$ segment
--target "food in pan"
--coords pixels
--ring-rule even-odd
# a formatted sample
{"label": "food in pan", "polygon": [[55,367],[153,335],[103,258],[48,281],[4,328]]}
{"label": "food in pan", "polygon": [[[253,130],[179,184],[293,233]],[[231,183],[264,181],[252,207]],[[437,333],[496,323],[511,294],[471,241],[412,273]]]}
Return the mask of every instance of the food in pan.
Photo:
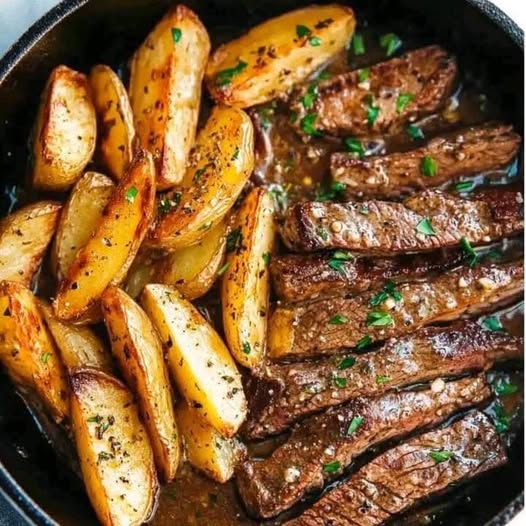
{"label": "food in pan", "polygon": [[[83,483],[98,520],[105,526],[152,524],[243,526],[259,524],[314,526],[386,523],[440,492],[507,463],[507,445],[516,439],[522,393],[523,338],[521,331],[523,200],[516,162],[522,140],[503,114],[472,104],[480,95],[451,49],[428,42],[408,45],[397,35],[371,29],[346,6],[333,4],[300,8],[265,21],[211,50],[219,34],[207,17],[182,5],[172,6],[133,53],[118,64],[89,64],[90,71],[76,72],[62,65],[50,72],[34,132],[31,189],[0,224],[0,365],[38,419],[45,417],[76,451]],[[122,65],[129,59],[129,79]]]}

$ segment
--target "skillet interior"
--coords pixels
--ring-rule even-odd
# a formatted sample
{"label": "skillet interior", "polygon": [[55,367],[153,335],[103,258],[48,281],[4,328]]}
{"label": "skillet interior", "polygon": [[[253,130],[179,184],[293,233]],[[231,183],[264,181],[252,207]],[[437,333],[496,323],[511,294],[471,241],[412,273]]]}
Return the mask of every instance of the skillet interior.
{"label": "skillet interior", "polygon": [[[41,90],[50,71],[57,64],[64,63],[76,69],[85,70],[97,62],[104,62],[117,67],[131,54],[155,22],[173,2],[168,0],[91,0],[48,32],[19,62],[9,63],[15,55],[8,56],[0,66],[0,173],[7,188],[25,177],[28,138]],[[398,0],[366,1],[354,0],[352,4],[360,21],[365,13],[370,22],[404,35],[412,35],[430,42],[440,42],[459,56],[462,68],[468,68],[476,78],[487,78],[491,82],[485,86],[489,96],[501,104],[504,118],[515,125],[516,130],[523,135],[523,72],[522,35],[509,25],[504,30],[480,12],[475,4],[482,4],[488,9],[488,2]],[[83,492],[60,467],[50,449],[38,433],[18,398],[14,395],[8,382],[3,377],[0,386],[0,459],[18,482],[43,509],[63,526],[95,524],[94,518]],[[435,523],[476,526],[487,523],[520,494],[523,487],[523,441],[521,432],[510,454],[510,461],[507,467],[486,478],[471,492],[469,501],[462,498]],[[214,39],[217,35],[234,36],[244,28],[276,14],[306,3],[299,0],[283,0],[279,2],[266,0],[186,0],[187,4],[198,12]],[[5,216],[10,202],[7,193],[0,195],[0,215]],[[57,18],[71,6],[83,4],[82,0],[65,2],[56,11]],[[506,515],[496,519],[496,524],[506,524]]]}

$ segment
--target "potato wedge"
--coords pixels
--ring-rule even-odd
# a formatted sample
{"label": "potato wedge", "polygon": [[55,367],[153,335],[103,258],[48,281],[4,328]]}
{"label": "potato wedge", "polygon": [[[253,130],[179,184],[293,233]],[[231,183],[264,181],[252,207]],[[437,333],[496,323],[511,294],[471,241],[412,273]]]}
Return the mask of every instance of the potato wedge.
{"label": "potato wedge", "polygon": [[183,5],[178,5],[170,10],[151,32],[131,60],[131,71],[129,93],[135,119],[135,126],[140,145],[151,152],[155,160],[157,171],[157,185],[159,189],[166,189],[180,183],[184,176],[189,153],[194,143],[201,98],[201,86],[210,50],[210,41],[207,31],[195,13]]}
{"label": "potato wedge", "polygon": [[180,440],[174,414],[173,396],[163,355],[162,347],[157,334],[151,322],[142,309],[122,290],[114,286],[110,286],[105,291],[101,299],[102,310],[106,327],[110,336],[113,353],[116,357],[123,375],[132,391],[136,395],[144,422],[148,431],[158,469],[165,481],[174,479],[180,460]]}
{"label": "potato wedge", "polygon": [[189,300],[194,300],[206,294],[214,284],[217,274],[223,263],[226,246],[226,223],[223,221],[211,229],[199,243],[177,251],[163,258],[157,265],[156,282],[174,286]]}
{"label": "potato wedge", "polygon": [[72,391],[71,410],[74,436],[78,452],[85,486],[90,500],[100,522],[105,526],[138,526],[146,522],[153,512],[159,489],[152,449],[145,429],[139,418],[138,410],[131,392],[116,378],[94,369],[80,369],[71,374],[71,387]]}
{"label": "potato wedge", "polygon": [[117,187],[103,213],[102,219],[88,242],[76,255],[75,259],[68,272],[67,277],[62,280],[54,304],[55,313],[62,320],[76,320],[98,301],[104,290],[110,283],[117,284],[123,280],[144,238],[153,218],[155,201],[155,173],[152,157],[148,152],[139,151],[126,174]]}
{"label": "potato wedge", "polygon": [[[183,183],[184,188],[180,196],[179,203],[168,208],[160,217],[149,241],[152,246],[172,251],[193,245],[201,241],[208,231],[220,222],[234,204],[250,175],[254,165],[254,150],[253,127],[250,119],[246,113],[236,108],[214,107],[205,126],[198,135],[192,158],[192,164],[185,176]],[[169,201],[168,196],[161,204]]]}
{"label": "potato wedge", "polygon": [[69,415],[69,389],[66,374],[60,356],[40,314],[35,296],[28,288],[17,282],[1,281],[0,286],[0,361],[13,381],[20,389],[34,392],[56,422],[63,422]]}
{"label": "potato wedge", "polygon": [[133,152],[135,133],[132,110],[125,87],[117,75],[109,66],[100,64],[92,68],[89,77],[90,86],[98,123],[98,139],[97,143],[98,156],[110,175],[119,180],[123,177],[133,157]]}
{"label": "potato wedge", "polygon": [[274,209],[272,199],[267,190],[258,186],[250,192],[236,213],[235,220],[229,238],[232,250],[227,254],[228,267],[222,277],[221,298],[224,331],[229,348],[237,362],[246,367],[256,370],[261,364],[265,355],[270,283],[270,278],[268,266],[275,242],[276,229],[274,221]]}
{"label": "potato wedge", "polygon": [[87,172],[84,176],[76,183],[62,212],[52,250],[51,257],[52,268],[58,281],[62,280],[68,273],[78,251],[85,246],[101,220],[102,214],[114,191],[115,186],[111,179],[97,172]]}
{"label": "potato wedge", "polygon": [[236,438],[225,438],[204,420],[196,409],[181,401],[176,408],[176,416],[184,441],[186,457],[192,466],[202,471],[211,478],[221,483],[225,483],[233,476],[235,468],[239,461],[246,456],[246,448],[243,443]]}
{"label": "potato wedge", "polygon": [[101,339],[97,336],[93,330],[87,327],[81,327],[62,322],[55,316],[51,307],[48,303],[42,300],[38,300],[38,306],[41,314],[61,355],[62,361],[69,372],[77,368],[92,367],[110,373],[113,371],[113,362],[111,354],[106,348]]}
{"label": "potato wedge", "polygon": [[208,90],[216,102],[243,108],[269,101],[287,92],[293,85],[303,81],[317,69],[345,47],[353,34],[356,22],[353,11],[348,7],[336,4],[323,5],[314,5],[292,11],[275,18],[270,19],[255,27],[237,39],[220,46],[211,56],[207,66],[206,79]]}
{"label": "potato wedge", "polygon": [[34,275],[40,266],[48,246],[56,230],[62,205],[52,201],[41,201],[25,207],[9,215],[0,222],[0,280],[6,280],[18,282],[30,287]]}
{"label": "potato wedge", "polygon": [[34,160],[32,181],[35,188],[44,190],[63,191],[71,187],[81,176],[85,167],[93,156],[96,140],[96,118],[93,104],[90,95],[87,76],[62,65],[53,70],[43,93],[33,136],[33,147]]}
{"label": "potato wedge", "polygon": [[146,284],[157,282],[157,266],[162,256],[154,252],[146,251],[142,251],[136,257],[127,275],[124,289],[128,295],[134,299],[138,297]]}
{"label": "potato wedge", "polygon": [[199,414],[223,436],[230,437],[236,433],[246,414],[246,402],[239,372],[228,350],[217,333],[192,304],[183,298],[175,288],[163,285],[148,285],[144,288],[141,298],[141,303],[161,336],[167,357],[169,368],[179,390],[188,403],[199,409]]}

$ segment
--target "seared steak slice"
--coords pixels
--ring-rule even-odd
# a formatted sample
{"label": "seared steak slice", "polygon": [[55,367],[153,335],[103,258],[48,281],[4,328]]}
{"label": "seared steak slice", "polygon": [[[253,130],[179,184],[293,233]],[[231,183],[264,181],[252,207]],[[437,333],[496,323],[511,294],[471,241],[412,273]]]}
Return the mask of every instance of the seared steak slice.
{"label": "seared steak slice", "polygon": [[467,258],[461,250],[436,254],[412,255],[381,259],[354,258],[344,254],[320,254],[302,255],[288,254],[275,256],[270,263],[271,276],[275,292],[280,299],[289,303],[347,295],[356,295],[383,286],[387,280],[404,281],[419,279],[434,272],[443,271],[461,264]]}
{"label": "seared steak slice", "polygon": [[421,500],[445,490],[449,487],[507,463],[507,455],[498,433],[487,417],[483,413],[476,411],[447,427],[425,433],[389,450],[367,464],[345,482],[327,493],[301,516],[286,523],[287,526],[379,526],[397,514],[409,508]]}
{"label": "seared steak slice", "polygon": [[310,202],[298,203],[287,210],[284,223],[281,228],[281,235],[286,246],[293,251],[310,251],[338,248],[377,255],[393,255],[410,252],[428,251],[444,247],[457,246],[461,239],[465,238],[475,245],[486,243],[523,232],[523,198],[520,192],[488,190],[465,198],[439,191],[427,190],[405,199],[403,203],[376,201],[337,203],[333,202]]}
{"label": "seared steak slice", "polygon": [[295,124],[300,132],[305,132],[305,118],[311,121],[312,127],[320,134],[364,136],[374,134],[385,134],[397,132],[406,123],[438,110],[452,91],[457,72],[457,62],[444,50],[436,45],[404,53],[402,56],[368,67],[368,79],[361,81],[362,71],[357,70],[342,74],[318,84],[316,97],[312,104],[305,108],[304,97],[310,87],[306,85],[292,101],[291,110],[297,114]]}
{"label": "seared steak slice", "polygon": [[338,298],[317,301],[304,305],[278,306],[269,320],[268,346],[270,358],[308,357],[326,353],[333,353],[340,348],[357,346],[364,337],[373,341],[381,341],[413,332],[418,327],[441,321],[447,321],[459,318],[462,314],[486,311],[496,304],[510,302],[523,292],[523,265],[521,261],[511,263],[478,265],[473,268],[463,267],[429,279],[424,282],[406,283],[395,288],[387,287],[379,294],[364,294],[350,299]]}
{"label": "seared steak slice", "polygon": [[473,321],[462,321],[451,326],[422,328],[410,335],[400,338],[391,338],[380,350],[361,354],[332,356],[313,362],[304,362],[292,364],[270,364],[265,368],[263,377],[250,377],[246,385],[247,398],[249,402],[249,415],[244,428],[244,435],[251,439],[262,438],[285,431],[295,422],[302,418],[332,406],[341,404],[359,396],[374,396],[393,389],[448,376],[456,376],[471,371],[481,371],[491,368],[498,361],[523,358],[523,338],[512,336],[506,333],[486,330]]}
{"label": "seared steak slice", "polygon": [[239,492],[247,508],[258,517],[271,517],[283,512],[309,493],[321,489],[325,484],[338,476],[358,456],[369,448],[391,439],[399,438],[425,426],[438,424],[456,412],[483,402],[490,397],[491,391],[483,376],[441,384],[441,389],[413,391],[392,392],[377,398],[361,397],[344,406],[331,409],[327,412],[309,419],[295,429],[288,440],[274,451],[269,458],[259,461],[245,461],[239,468],[236,479]]}
{"label": "seared steak slice", "polygon": [[[386,155],[361,158],[353,157],[346,153],[334,153],[331,157],[331,173],[334,180],[345,184],[347,196],[393,197],[413,191],[438,186],[462,176],[472,176],[479,173],[502,168],[508,165],[518,153],[521,141],[520,136],[513,132],[511,126],[499,124],[491,124],[460,130],[448,136],[435,138],[420,148],[414,150]],[[436,164],[436,174],[426,171],[425,163],[426,157]]]}

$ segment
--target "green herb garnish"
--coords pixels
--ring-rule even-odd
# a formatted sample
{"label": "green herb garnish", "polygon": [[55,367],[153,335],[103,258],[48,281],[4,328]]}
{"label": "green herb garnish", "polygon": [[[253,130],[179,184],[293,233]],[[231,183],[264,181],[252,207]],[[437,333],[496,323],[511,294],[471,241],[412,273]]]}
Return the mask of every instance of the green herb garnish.
{"label": "green herb garnish", "polygon": [[501,379],[497,384],[495,387],[495,393],[500,396],[508,396],[513,394],[517,392],[518,390],[518,386],[509,382],[505,380]]}
{"label": "green herb garnish", "polygon": [[390,314],[382,311],[373,311],[368,313],[366,321],[366,326],[379,327],[383,327],[391,325],[394,325],[394,320]]}
{"label": "green herb garnish", "polygon": [[424,134],[421,128],[413,124],[409,124],[407,128],[407,132],[408,134],[413,140],[422,139],[424,138]]}
{"label": "green herb garnish", "polygon": [[182,31],[180,28],[174,27],[171,30],[172,38],[174,42],[175,43],[179,43],[181,39],[182,35]]}
{"label": "green herb garnish", "polygon": [[476,252],[475,252],[468,239],[464,237],[462,237],[460,241],[460,246],[463,251],[469,258],[468,265],[471,267],[475,266],[476,263],[478,259],[478,256]]}
{"label": "green herb garnish", "polygon": [[396,34],[392,33],[388,33],[381,36],[379,41],[381,49],[385,49],[387,57],[391,56],[402,46],[402,42]]}
{"label": "green herb garnish", "polygon": [[329,323],[329,324],[336,325],[342,325],[348,322],[348,317],[342,314],[338,314],[330,318]]}
{"label": "green herb garnish", "polygon": [[491,331],[497,332],[498,331],[502,331],[503,327],[500,321],[497,317],[493,316],[489,316],[484,319],[482,323],[483,327]]}
{"label": "green herb garnish", "polygon": [[227,252],[231,252],[235,250],[237,247],[241,245],[242,241],[242,234],[240,228],[231,231],[227,236],[227,241],[226,246]]}
{"label": "green herb garnish", "polygon": [[453,457],[453,453],[449,451],[445,450],[440,450],[436,451],[429,451],[428,456],[432,458],[436,463],[439,463],[444,462],[449,460]]}
{"label": "green herb garnish", "polygon": [[387,376],[379,375],[377,376],[376,377],[376,382],[378,385],[382,385],[389,382],[390,380],[391,379]]}
{"label": "green herb garnish", "polygon": [[126,190],[125,194],[125,198],[129,203],[133,203],[135,199],[138,194],[138,190],[135,186],[131,186]]}
{"label": "green herb garnish", "polygon": [[345,262],[354,259],[353,255],[346,252],[340,250],[336,250],[332,255],[328,263],[329,267],[339,272],[343,272],[343,267]]}
{"label": "green herb garnish", "polygon": [[231,263],[227,262],[218,270],[217,275],[218,276],[222,276],[228,269],[230,264]]}
{"label": "green herb garnish", "polygon": [[359,83],[360,83],[364,82],[368,80],[370,71],[369,68],[365,68],[358,71],[358,77]]}
{"label": "green herb garnish", "polygon": [[311,36],[308,40],[310,45],[313,47],[317,47],[321,45],[322,43],[322,39],[319,37],[315,36]]}
{"label": "green herb garnish", "polygon": [[232,82],[233,78],[245,70],[248,65],[245,61],[239,60],[237,65],[231,68],[224,69],[218,72],[215,78],[215,82],[216,86],[220,87],[224,87],[228,85]]}
{"label": "green herb garnish", "polygon": [[351,44],[353,52],[356,55],[361,55],[365,54],[365,46],[363,36],[359,33],[355,33],[352,38]]}
{"label": "green herb garnish", "polygon": [[356,346],[356,350],[361,350],[367,347],[372,344],[373,340],[371,336],[367,335],[360,339]]}
{"label": "green herb garnish", "polygon": [[346,434],[349,435],[353,434],[362,424],[364,419],[360,416],[355,416],[351,421],[348,427]]}
{"label": "green herb garnish", "polygon": [[41,362],[45,364],[47,363],[49,359],[52,355],[52,353],[46,352],[41,355]]}
{"label": "green herb garnish", "polygon": [[271,253],[267,252],[266,252],[262,255],[262,259],[264,260],[266,266],[270,266],[269,265],[271,261]]}
{"label": "green herb garnish", "polygon": [[328,190],[323,190],[321,189],[316,192],[315,200],[319,201],[328,201],[333,200],[339,196],[346,188],[345,184],[339,181],[335,181],[331,183],[331,184]]}
{"label": "green herb garnish", "polygon": [[384,286],[381,291],[374,296],[369,301],[369,305],[374,307],[378,306],[385,301],[390,297],[391,297],[398,302],[402,300],[402,296],[400,292],[396,289],[396,285],[393,281],[389,280]]}
{"label": "green herb garnish", "polygon": [[334,384],[339,388],[345,388],[347,384],[347,382],[346,378],[340,377],[333,377]]}
{"label": "green herb garnish", "polygon": [[321,226],[319,228],[318,226],[317,232],[321,239],[325,241],[327,241],[329,237],[329,233],[327,229],[325,227]]}
{"label": "green herb garnish", "polygon": [[301,102],[303,106],[305,109],[309,109],[313,106],[315,101],[318,94],[318,87],[314,84],[313,84],[308,87],[306,94],[301,98]]}
{"label": "green herb garnish", "polygon": [[377,119],[379,115],[380,109],[378,106],[374,106],[372,102],[372,101],[368,104],[367,109],[367,119],[369,126],[372,126]]}
{"label": "green herb garnish", "polygon": [[299,38],[302,38],[307,36],[311,34],[311,31],[307,26],[303,25],[297,25],[296,28],[296,33]]}
{"label": "green herb garnish", "polygon": [[410,102],[414,100],[414,95],[409,93],[404,93],[406,94],[400,94],[397,99],[396,106],[397,113],[402,113]]}
{"label": "green herb garnish", "polygon": [[352,356],[348,356],[344,358],[343,358],[339,364],[337,365],[337,369],[340,370],[344,370],[349,368],[355,365],[356,361],[356,359]]}
{"label": "green herb garnish", "polygon": [[502,404],[498,403],[495,407],[494,411],[496,420],[495,421],[495,425],[498,432],[501,433],[507,432],[509,428],[514,415],[512,414],[506,414],[506,413]]}
{"label": "green herb garnish", "polygon": [[422,174],[429,177],[433,177],[437,175],[438,171],[438,166],[436,160],[429,155],[425,155],[422,160],[420,168]]}
{"label": "green herb garnish", "polygon": [[324,472],[331,474],[338,472],[341,468],[341,464],[339,461],[335,461],[330,463],[324,464],[323,469]]}
{"label": "green herb garnish", "polygon": [[365,150],[363,145],[361,141],[351,137],[347,137],[349,138],[344,139],[344,144],[348,152],[355,154],[361,157],[365,156]]}
{"label": "green herb garnish", "polygon": [[419,222],[416,227],[417,232],[427,236],[434,236],[437,234],[436,233],[429,219],[428,218],[424,218],[419,221]]}
{"label": "green herb garnish", "polygon": [[251,346],[249,342],[245,341],[244,341],[242,345],[242,350],[244,354],[249,355],[251,352]]}
{"label": "green herb garnish", "polygon": [[315,128],[315,124],[318,117],[316,113],[309,113],[303,117],[300,121],[300,126],[304,133],[310,136],[319,137],[323,136],[323,133],[319,130]]}

